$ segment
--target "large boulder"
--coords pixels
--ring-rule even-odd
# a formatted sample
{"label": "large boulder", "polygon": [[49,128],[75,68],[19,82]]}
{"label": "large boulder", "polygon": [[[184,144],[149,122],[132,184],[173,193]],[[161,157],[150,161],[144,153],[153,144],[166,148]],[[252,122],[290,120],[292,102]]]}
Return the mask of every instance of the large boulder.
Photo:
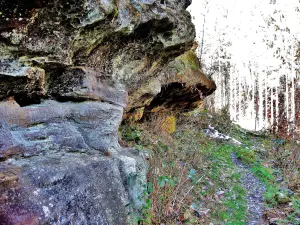
{"label": "large boulder", "polygon": [[67,153],[63,155],[56,153],[49,155],[37,156],[33,158],[24,158],[1,164],[0,173],[0,192],[1,196],[0,200],[1,204],[0,217],[1,224],[24,224],[28,225],[39,224],[128,224],[130,220],[128,216],[130,212],[129,208],[133,201],[132,197],[138,199],[137,192],[134,192],[133,187],[129,187],[127,179],[131,179],[135,180],[137,175],[143,173],[143,165],[136,162],[132,155],[127,156],[109,157],[102,156],[98,154],[85,154]]}
{"label": "large boulder", "polygon": [[117,130],[122,117],[123,107],[103,102],[93,102],[87,101],[75,103],[69,102],[61,103],[54,101],[47,101],[41,104],[21,107],[14,101],[0,102],[0,160],[0,218],[1,224],[66,224],[70,223],[77,224],[125,224],[130,220],[129,213],[137,213],[142,206],[142,199],[143,183],[145,179],[145,165],[142,157],[127,149],[122,149],[118,143]]}
{"label": "large boulder", "polygon": [[[149,106],[168,83],[184,83],[185,88],[168,97],[171,99],[179,95],[185,99],[192,95],[196,102],[199,96],[194,91],[196,86],[208,95],[214,88],[213,83],[202,74],[200,68],[182,68],[182,62],[172,61],[192,47],[195,34],[195,30],[189,14],[186,10],[191,1],[187,0],[46,0],[0,0],[0,224],[127,224],[135,224],[133,218],[142,210],[146,166],[142,154],[119,146],[118,141],[118,127],[122,120],[123,111]],[[183,71],[187,76],[183,79],[176,75],[179,71],[182,78]],[[176,79],[170,78],[169,74],[175,75]]]}

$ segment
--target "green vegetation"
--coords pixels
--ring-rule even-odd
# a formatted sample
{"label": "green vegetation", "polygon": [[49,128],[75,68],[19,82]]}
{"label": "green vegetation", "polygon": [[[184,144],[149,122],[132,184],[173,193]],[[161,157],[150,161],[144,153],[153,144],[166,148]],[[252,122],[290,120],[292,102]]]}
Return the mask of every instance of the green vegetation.
{"label": "green vegetation", "polygon": [[[272,136],[248,132],[235,125],[231,124],[225,112],[220,115],[208,116],[208,112],[198,112],[196,117],[193,113],[177,116],[177,129],[174,133],[169,134],[157,128],[155,120],[140,124],[122,125],[120,131],[122,138],[128,145],[148,152],[150,156],[149,162],[148,183],[144,193],[145,203],[143,210],[143,217],[136,220],[141,224],[228,224],[241,225],[247,223],[247,191],[243,187],[241,181],[242,174],[232,160],[232,155],[235,154],[261,181],[266,186],[265,201],[266,209],[264,213],[268,219],[276,220],[278,224],[297,224],[300,213],[299,188],[291,188],[298,185],[297,180],[291,183],[284,182],[291,178],[283,173],[292,174],[285,168],[278,167],[274,158],[278,152],[285,151],[293,152],[294,146],[283,144]],[[213,139],[206,137],[202,130],[212,123],[218,130],[235,138],[242,142],[242,146],[237,146],[227,141]],[[294,160],[291,164],[296,168],[298,162]],[[283,146],[289,147],[282,151]],[[289,154],[279,154],[283,157]],[[282,176],[282,182],[277,181]],[[274,146],[277,150],[274,155]]]}

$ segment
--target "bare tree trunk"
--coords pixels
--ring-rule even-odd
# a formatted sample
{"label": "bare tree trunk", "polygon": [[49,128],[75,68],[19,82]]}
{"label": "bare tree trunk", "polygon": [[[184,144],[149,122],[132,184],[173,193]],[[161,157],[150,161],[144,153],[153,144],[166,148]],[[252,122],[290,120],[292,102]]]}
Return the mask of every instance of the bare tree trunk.
{"label": "bare tree trunk", "polygon": [[202,62],[202,57],[203,51],[204,41],[205,29],[204,31],[205,28],[206,18],[204,14],[204,20],[203,24],[202,37],[200,49],[200,54],[199,59],[201,65]]}

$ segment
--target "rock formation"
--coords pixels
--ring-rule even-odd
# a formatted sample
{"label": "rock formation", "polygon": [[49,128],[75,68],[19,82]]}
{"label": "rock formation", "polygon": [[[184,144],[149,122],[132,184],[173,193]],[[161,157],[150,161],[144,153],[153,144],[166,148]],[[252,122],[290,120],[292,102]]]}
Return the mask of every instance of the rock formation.
{"label": "rock formation", "polygon": [[[178,105],[173,98],[189,98],[188,105],[198,102],[202,96],[212,93],[216,87],[201,71],[200,65],[185,58],[193,53],[174,59],[191,48],[196,34],[189,14],[185,9],[190,4],[190,0],[170,0],[166,1],[148,0],[25,0],[2,1],[0,3],[0,206],[0,224],[132,224],[142,205],[142,194],[145,181],[146,167],[142,153],[119,147],[117,131],[123,115],[123,110],[129,112],[135,109],[149,107],[156,98],[167,105]],[[157,97],[163,87],[183,85],[185,88],[171,89]],[[168,96],[169,91],[173,93],[173,97]]]}

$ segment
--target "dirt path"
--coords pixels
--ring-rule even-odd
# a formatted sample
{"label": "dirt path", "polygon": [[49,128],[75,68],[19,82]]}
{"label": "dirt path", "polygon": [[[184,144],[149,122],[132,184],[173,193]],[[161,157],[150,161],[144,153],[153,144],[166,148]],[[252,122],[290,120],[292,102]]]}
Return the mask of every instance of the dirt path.
{"label": "dirt path", "polygon": [[267,223],[262,219],[264,208],[264,202],[263,195],[266,190],[265,186],[261,183],[257,177],[250,171],[250,169],[239,160],[236,155],[232,155],[232,159],[235,164],[238,168],[239,172],[241,172],[242,176],[241,181],[242,179],[242,185],[247,191],[247,217],[248,221],[247,225],[263,225]]}

